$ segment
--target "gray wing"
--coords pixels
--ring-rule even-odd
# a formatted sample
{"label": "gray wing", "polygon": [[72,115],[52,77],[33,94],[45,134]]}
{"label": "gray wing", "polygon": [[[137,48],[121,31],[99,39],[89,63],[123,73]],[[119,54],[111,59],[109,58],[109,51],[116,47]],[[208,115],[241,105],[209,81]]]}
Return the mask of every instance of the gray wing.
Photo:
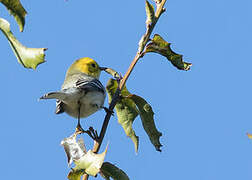
{"label": "gray wing", "polygon": [[98,91],[104,93],[105,93],[105,90],[103,86],[100,81],[96,79],[94,79],[90,80],[92,81],[88,80],[81,79],[76,82],[76,87],[85,90],[86,93],[90,91]]}
{"label": "gray wing", "polygon": [[[85,93],[89,92],[90,91],[97,91],[101,92],[105,94],[105,90],[103,86],[99,80],[95,79],[92,79],[91,82],[89,78],[88,80],[81,79],[76,82],[76,88],[79,88],[85,91]],[[64,104],[61,100],[57,100],[56,103],[56,108],[55,112],[56,114],[60,114],[64,112],[65,111],[64,108]],[[63,91],[66,90],[65,88]]]}

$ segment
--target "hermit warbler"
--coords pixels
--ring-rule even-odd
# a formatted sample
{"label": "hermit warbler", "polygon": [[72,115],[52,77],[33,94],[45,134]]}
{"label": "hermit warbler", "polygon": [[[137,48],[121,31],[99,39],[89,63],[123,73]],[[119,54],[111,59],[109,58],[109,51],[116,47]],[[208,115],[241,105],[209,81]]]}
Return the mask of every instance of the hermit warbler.
{"label": "hermit warbler", "polygon": [[78,120],[77,130],[82,130],[80,123],[80,119],[88,116],[94,113],[103,107],[106,110],[103,105],[104,105],[104,100],[106,95],[104,87],[99,80],[100,72],[107,68],[100,67],[92,58],[85,57],[75,61],[68,69],[66,75],[64,82],[60,91],[55,92],[51,92],[42,96],[40,99],[57,99],[56,104],[56,108],[55,113],[58,114],[65,112],[71,116],[77,118]]}

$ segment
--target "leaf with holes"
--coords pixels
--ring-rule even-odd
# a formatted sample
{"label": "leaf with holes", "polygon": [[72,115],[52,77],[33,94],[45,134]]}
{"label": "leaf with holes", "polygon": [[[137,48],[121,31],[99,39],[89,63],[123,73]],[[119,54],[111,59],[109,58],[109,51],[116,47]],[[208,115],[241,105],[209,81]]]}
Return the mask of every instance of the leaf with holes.
{"label": "leaf with holes", "polygon": [[25,9],[23,7],[19,0],[0,0],[1,3],[4,4],[6,8],[7,8],[11,15],[13,15],[18,25],[21,32],[23,31],[25,23],[25,17],[27,13]]}
{"label": "leaf with holes", "polygon": [[0,29],[6,37],[8,40],[13,51],[17,58],[19,63],[23,65],[25,68],[29,68],[36,69],[37,66],[42,63],[45,62],[44,57],[45,57],[44,50],[45,52],[46,48],[28,48],[22,45],[15,37],[12,33],[10,29],[10,25],[9,22],[4,19],[0,18]]}
{"label": "leaf with holes", "polygon": [[85,155],[86,151],[85,144],[84,146],[84,141],[81,137],[77,142],[76,139],[76,134],[74,134],[69,137],[68,137],[61,141],[61,145],[63,146],[66,153],[68,162],[68,167],[74,161],[78,160],[83,156]]}
{"label": "leaf with holes", "polygon": [[155,33],[154,37],[149,44],[147,44],[145,52],[147,53],[150,52],[154,52],[160,54],[164,56],[177,68],[181,70],[185,70],[185,71],[189,70],[192,64],[190,63],[184,62],[182,57],[183,57],[182,55],[178,54],[171,50],[170,46],[171,44],[165,41],[160,35],[156,34]]}
{"label": "leaf with holes", "polygon": [[157,151],[161,151],[160,147],[162,146],[159,140],[162,135],[157,129],[155,125],[154,118],[154,114],[152,108],[144,99],[139,96],[135,95],[129,95],[128,98],[132,99],[135,103],[136,104],[139,111],[142,122],[144,129],[148,135],[151,142],[155,147]]}
{"label": "leaf with holes", "polygon": [[[115,107],[118,120],[119,123],[123,128],[127,136],[129,136],[133,142],[135,147],[135,151],[137,152],[138,150],[139,138],[140,137],[136,136],[135,132],[132,127],[132,125],[135,119],[138,115],[138,111],[135,104],[131,99],[126,98],[124,98],[130,94],[128,90],[127,90],[125,86],[121,92],[122,98],[122,99],[118,101]],[[117,81],[113,79],[109,79],[109,80],[106,87],[107,93],[108,93],[109,103],[111,102],[112,98],[115,93],[118,86],[118,85]]]}

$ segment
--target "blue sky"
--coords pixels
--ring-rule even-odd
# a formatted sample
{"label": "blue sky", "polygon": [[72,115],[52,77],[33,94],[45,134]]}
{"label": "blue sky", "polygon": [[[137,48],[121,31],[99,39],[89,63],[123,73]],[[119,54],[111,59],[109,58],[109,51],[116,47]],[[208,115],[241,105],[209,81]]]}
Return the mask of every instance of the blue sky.
{"label": "blue sky", "polygon": [[[133,143],[126,137],[115,116],[111,119],[101,151],[109,141],[109,149],[105,160],[115,164],[126,172],[132,180],[151,179],[167,179],[180,180],[184,179],[203,180],[221,180],[225,179],[234,180],[252,180],[252,141],[247,138],[246,133],[252,132],[251,107],[251,74],[252,61],[249,54],[251,52],[252,30],[251,12],[252,2],[248,0],[232,1],[168,0],[165,6],[167,10],[160,19],[154,31],[172,44],[172,49],[176,52],[184,55],[184,60],[193,63],[191,70],[186,72],[180,71],[174,67],[162,56],[155,54],[147,54],[137,65],[127,83],[128,88],[131,92],[142,96],[151,104],[155,114],[156,127],[164,134],[161,138],[162,153],[155,151],[143,129],[139,117],[135,121],[134,126],[136,133],[140,138],[139,153],[135,155]],[[24,32],[20,33],[15,21],[0,4],[1,17],[6,18],[11,24],[12,31],[23,44],[29,47],[46,47],[46,63],[40,65],[36,71],[24,69],[18,63],[5,37],[0,34],[1,60],[0,80],[2,84],[0,92],[1,106],[1,117],[0,136],[2,140],[0,151],[2,161],[0,179],[65,179],[69,169],[64,151],[60,144],[61,140],[73,133],[77,121],[65,114],[59,115],[54,115],[55,101],[37,101],[44,93],[60,89],[68,66],[76,59],[87,56],[93,58],[102,66],[112,67],[124,75],[137,50],[137,44],[141,36],[145,31],[145,1],[105,1],[97,2],[93,1],[61,0],[51,1],[47,0],[34,2],[22,0],[23,5],[28,12]],[[105,115],[104,111],[100,111],[82,121],[83,127],[90,125],[99,130]],[[100,79],[104,85],[110,77],[103,72]],[[91,148],[93,143],[84,135],[87,147]]]}

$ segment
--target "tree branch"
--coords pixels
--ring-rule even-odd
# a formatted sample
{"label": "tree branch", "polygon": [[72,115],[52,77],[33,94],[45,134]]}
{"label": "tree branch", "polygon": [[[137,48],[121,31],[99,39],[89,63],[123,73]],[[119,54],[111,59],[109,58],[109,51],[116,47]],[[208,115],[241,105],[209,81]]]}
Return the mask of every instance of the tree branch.
{"label": "tree branch", "polygon": [[[120,98],[120,95],[121,91],[125,85],[127,80],[129,77],[139,59],[143,57],[144,54],[143,53],[144,48],[141,49],[141,50],[137,52],[127,71],[124,76],[120,81],[120,83],[115,93],[109,106],[109,110],[106,115],[103,123],[101,131],[99,135],[98,141],[96,141],[93,147],[93,152],[96,153],[98,152],[100,148],[107,129],[108,124],[112,114],[114,108],[116,104]],[[143,40],[139,46],[145,47],[156,24],[161,14],[166,10],[163,8],[166,2],[166,0],[155,0],[156,6],[155,18],[151,24],[147,25],[146,32],[142,37],[140,41]],[[83,176],[83,180],[87,180],[88,179],[88,175],[86,174],[84,175]]]}

